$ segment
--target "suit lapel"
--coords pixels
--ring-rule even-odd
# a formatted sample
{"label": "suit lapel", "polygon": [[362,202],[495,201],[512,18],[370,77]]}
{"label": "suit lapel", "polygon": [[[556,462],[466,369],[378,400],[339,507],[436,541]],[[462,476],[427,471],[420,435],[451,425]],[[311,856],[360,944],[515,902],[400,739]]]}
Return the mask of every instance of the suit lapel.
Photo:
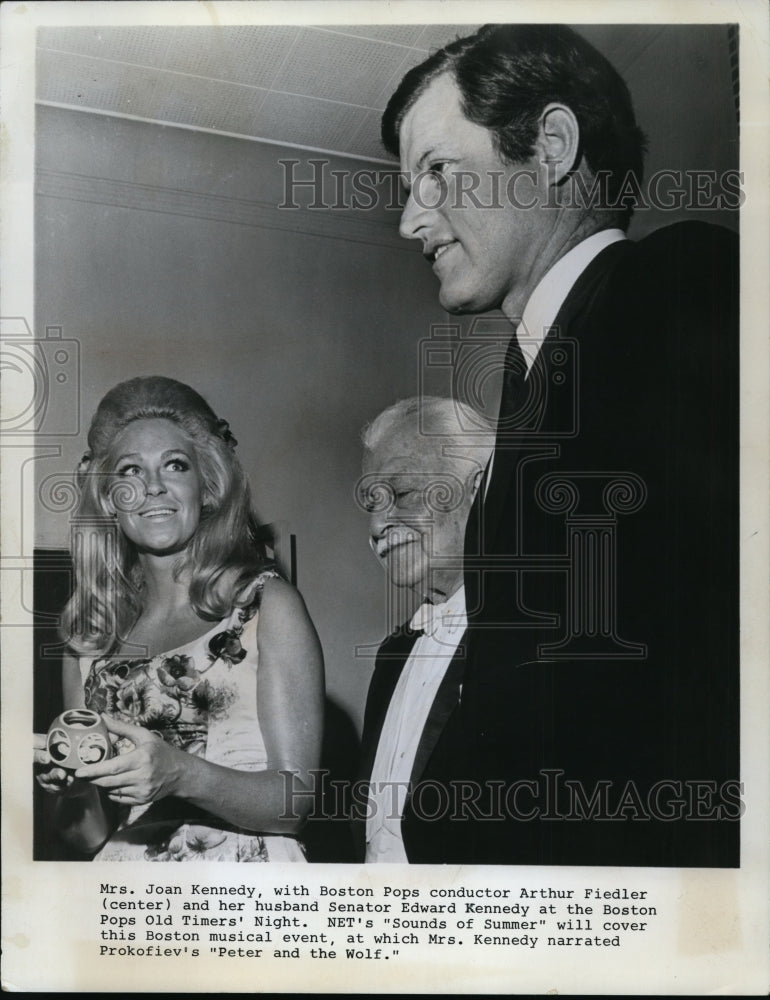
{"label": "suit lapel", "polygon": [[377,664],[371,683],[366,706],[359,772],[361,780],[366,781],[370,780],[383,725],[394,691],[418,634],[404,627],[385,640],[378,653]]}
{"label": "suit lapel", "polygon": [[[382,728],[395,688],[418,634],[403,626],[383,642],[378,653],[375,669],[369,688],[366,705],[358,775],[359,781],[366,783],[370,781]],[[361,861],[365,859],[366,843],[366,815],[353,805],[351,828],[355,851]]]}
{"label": "suit lapel", "polygon": [[478,557],[483,551],[483,518],[482,509],[487,486],[487,477],[490,473],[488,465],[484,477],[473,501],[466,524],[464,539],[464,581],[466,600],[466,606],[469,616],[474,614],[479,605],[480,594],[478,570],[469,565],[469,559]]}
{"label": "suit lapel", "polygon": [[[547,345],[557,337],[567,335],[581,315],[591,308],[617,263],[634,248],[634,244],[626,240],[610,244],[593,259],[577,280],[564,301],[537,357],[526,384],[535,377],[539,385],[545,386],[549,377]],[[469,532],[473,530],[484,542],[482,553],[495,551],[494,540],[501,528],[504,518],[516,516],[508,507],[520,448],[506,436],[505,431],[498,428],[491,478],[486,497],[481,508],[480,490],[472,509],[466,532],[466,554],[472,554],[467,547],[475,541]],[[547,406],[541,417],[540,428],[545,429],[549,415]],[[501,402],[501,413],[511,408],[511,403],[503,398]],[[536,427],[527,435],[536,441]],[[472,585],[471,594],[476,597],[478,588]],[[478,606],[477,600],[468,604],[469,608]]]}
{"label": "suit lapel", "polygon": [[[508,500],[521,446],[510,440],[500,439],[499,434],[494,455],[494,460],[489,488],[485,499],[478,512],[481,543],[481,556],[490,555],[496,551],[495,539],[503,524],[504,519],[515,517],[515,511],[511,510]],[[480,594],[472,606],[469,602],[469,607],[479,607]],[[473,575],[480,579],[481,569]]]}
{"label": "suit lapel", "polygon": [[[555,336],[557,332],[566,333],[567,329],[579,315],[590,309],[597,297],[604,288],[617,263],[634,250],[635,244],[628,240],[621,240],[610,245],[600,252],[589,264],[579,277],[565,299],[546,338]],[[541,348],[538,358],[544,356]]]}
{"label": "suit lapel", "polygon": [[447,720],[457,705],[464,673],[466,658],[463,648],[467,635],[462,640],[444,675],[429,712],[417,750],[410,780],[412,789],[420,781],[428,762],[445,727]]}

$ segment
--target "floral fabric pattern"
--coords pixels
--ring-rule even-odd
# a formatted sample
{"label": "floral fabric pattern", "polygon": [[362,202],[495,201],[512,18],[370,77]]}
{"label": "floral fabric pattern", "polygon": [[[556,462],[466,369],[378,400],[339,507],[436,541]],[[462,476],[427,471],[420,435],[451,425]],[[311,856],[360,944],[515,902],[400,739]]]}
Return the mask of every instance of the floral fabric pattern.
{"label": "floral fabric pattern", "polygon": [[[126,660],[103,658],[82,665],[86,707],[131,724],[145,727],[178,749],[230,767],[245,770],[264,770],[268,760],[257,717],[257,651],[256,630],[260,595],[265,581],[276,574],[269,570],[257,578],[251,604],[234,612],[202,637],[175,650],[151,657]],[[133,807],[95,860],[194,861],[198,860],[271,861],[269,843],[288,839],[232,829],[213,816],[185,815],[186,805],[182,800],[164,800],[160,803]],[[179,816],[159,822],[150,819],[156,805],[167,807],[170,801]],[[287,851],[285,844],[277,851],[282,860],[303,860],[300,848],[292,843]]]}
{"label": "floral fabric pattern", "polygon": [[[266,845],[263,838],[255,835],[245,836],[197,824],[184,824],[163,842],[155,846],[149,846],[145,853],[145,859],[155,861],[218,861],[263,862],[269,861]],[[233,837],[246,843],[233,843]]]}
{"label": "floral fabric pattern", "polygon": [[224,681],[212,683],[205,675],[216,661],[208,658],[197,669],[194,655],[178,654],[126,661],[98,660],[93,663],[84,686],[86,706],[125,722],[149,729],[177,748],[200,755],[205,751],[209,722],[223,717],[237,694],[235,688]]}

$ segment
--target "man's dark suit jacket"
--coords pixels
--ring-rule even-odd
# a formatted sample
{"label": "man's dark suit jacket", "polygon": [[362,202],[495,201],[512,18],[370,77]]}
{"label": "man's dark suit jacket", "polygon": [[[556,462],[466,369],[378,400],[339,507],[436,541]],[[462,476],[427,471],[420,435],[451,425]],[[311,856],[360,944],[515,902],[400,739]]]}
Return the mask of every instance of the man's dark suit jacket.
{"label": "man's dark suit jacket", "polygon": [[[480,781],[522,782],[511,820],[467,824],[466,861],[480,863],[729,866],[738,865],[738,292],[737,237],[722,228],[693,222],[666,227],[640,241],[611,244],[597,256],[571,289],[523,390],[544,403],[525,437],[512,417],[499,431],[486,501],[475,503],[467,526],[465,582],[470,625],[460,721],[467,769]],[[605,585],[601,600],[581,606],[600,573]],[[590,797],[598,789],[610,804],[591,819]],[[581,619],[583,634],[566,643],[569,621]],[[580,782],[583,808],[574,809],[576,793],[562,782]]]}
{"label": "man's dark suit jacket", "polygon": [[[465,671],[466,647],[464,638],[448,667],[437,693],[422,732],[410,779],[412,792],[408,795],[401,826],[406,855],[411,863],[461,863],[467,858],[467,824],[456,823],[452,814],[453,783],[461,776],[466,742],[461,737],[459,707],[462,681]],[[366,703],[362,739],[360,778],[363,783],[370,781],[381,732],[394,691],[418,634],[402,626],[384,641],[379,649]],[[357,856],[363,861],[365,854],[365,795],[358,795],[359,805],[352,824]]]}
{"label": "man's dark suit jacket", "polygon": [[[661,229],[643,240],[610,245],[595,258],[570,292],[526,382],[536,401],[526,437],[499,427],[492,472],[483,504],[478,494],[467,527],[465,586],[470,625],[463,640],[465,655],[451,664],[441,706],[428,728],[412,780],[445,783],[450,806],[431,821],[427,795],[417,812],[410,801],[401,824],[407,855],[412,862],[689,866],[738,865],[738,298],[737,239],[722,228],[689,222]],[[384,642],[377,661],[365,712],[362,776],[368,780],[387,707],[415,635],[402,630]],[[595,583],[586,567],[571,590],[568,567],[583,528],[602,549],[604,616],[576,606]],[[570,612],[595,632],[565,646]],[[357,822],[357,840],[363,857],[364,822]],[[480,794],[469,802],[471,783]]]}

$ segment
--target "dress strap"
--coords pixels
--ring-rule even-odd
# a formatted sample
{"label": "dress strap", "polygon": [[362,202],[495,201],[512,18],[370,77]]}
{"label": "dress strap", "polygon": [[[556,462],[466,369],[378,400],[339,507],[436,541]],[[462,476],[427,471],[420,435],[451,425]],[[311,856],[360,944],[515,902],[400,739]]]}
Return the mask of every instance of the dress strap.
{"label": "dress strap", "polygon": [[86,656],[80,656],[78,659],[78,665],[82,683],[85,684],[90,672],[92,666],[96,661],[97,658]]}
{"label": "dress strap", "polygon": [[263,590],[267,581],[274,578],[279,578],[280,574],[274,568],[270,568],[263,571],[253,579],[251,583],[244,589],[243,596],[247,599],[247,603],[252,603]]}
{"label": "dress strap", "polygon": [[267,581],[274,578],[280,578],[280,574],[275,569],[269,568],[257,575],[242,591],[238,606],[232,612],[231,621],[244,623],[255,616],[260,606],[262,592]]}

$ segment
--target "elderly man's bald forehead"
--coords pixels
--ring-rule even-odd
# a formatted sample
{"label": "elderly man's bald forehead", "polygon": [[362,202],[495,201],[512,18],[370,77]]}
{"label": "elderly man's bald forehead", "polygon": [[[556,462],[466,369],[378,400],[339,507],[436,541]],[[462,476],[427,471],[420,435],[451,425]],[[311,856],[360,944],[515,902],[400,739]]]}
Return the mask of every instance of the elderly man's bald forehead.
{"label": "elderly man's bald forehead", "polygon": [[412,450],[423,452],[430,449],[431,443],[450,444],[460,449],[471,448],[472,452],[491,451],[494,439],[494,429],[489,420],[467,404],[451,398],[425,395],[399,401],[383,411],[363,430],[362,437],[365,449],[370,451],[377,447],[386,438],[397,437]]}

